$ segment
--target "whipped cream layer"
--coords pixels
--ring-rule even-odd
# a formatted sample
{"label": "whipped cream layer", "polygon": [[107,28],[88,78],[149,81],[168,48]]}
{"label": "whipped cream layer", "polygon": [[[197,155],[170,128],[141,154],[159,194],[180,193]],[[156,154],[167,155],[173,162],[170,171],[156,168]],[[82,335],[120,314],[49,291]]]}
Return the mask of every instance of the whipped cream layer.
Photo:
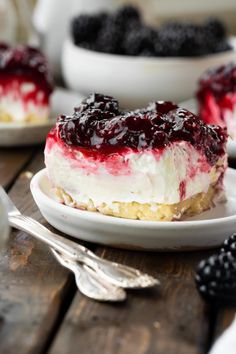
{"label": "whipped cream layer", "polygon": [[33,121],[44,121],[48,119],[49,115],[49,100],[44,91],[39,88],[35,83],[27,81],[10,80],[6,83],[0,80],[0,121],[12,121],[16,122]]}
{"label": "whipped cream layer", "polygon": [[49,136],[47,140],[45,151],[45,162],[47,169],[48,175],[54,187],[60,187],[66,192],[79,204],[88,204],[91,200],[96,207],[104,203],[110,205],[114,202],[133,202],[153,204],[173,204],[189,198],[201,192],[206,192],[211,184],[216,182],[224,172],[225,164],[223,160],[223,166],[217,168],[210,165],[205,156],[201,155],[193,146],[188,143],[183,141],[173,143],[161,150],[157,149],[149,150],[136,151],[132,149],[128,149],[100,158],[84,153],[82,149],[67,146],[60,140],[54,140]]}
{"label": "whipped cream layer", "polygon": [[233,107],[233,110],[229,110],[229,109],[224,111],[224,118],[228,132],[229,136],[233,139],[236,140],[236,102]]}

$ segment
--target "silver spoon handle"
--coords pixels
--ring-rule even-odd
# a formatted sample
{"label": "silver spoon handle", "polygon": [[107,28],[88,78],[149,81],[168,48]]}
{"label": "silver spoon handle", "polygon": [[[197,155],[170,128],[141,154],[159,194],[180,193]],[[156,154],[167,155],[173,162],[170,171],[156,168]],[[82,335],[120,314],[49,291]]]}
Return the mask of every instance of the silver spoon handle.
{"label": "silver spoon handle", "polygon": [[76,261],[84,264],[93,269],[108,280],[117,286],[128,288],[143,288],[160,284],[158,280],[146,274],[145,274],[134,268],[117,263],[108,261],[101,258],[96,255],[85,247],[81,245],[52,232],[35,220],[27,216],[21,215],[11,216],[9,218],[10,225],[26,232],[44,242],[52,248],[59,252]]}

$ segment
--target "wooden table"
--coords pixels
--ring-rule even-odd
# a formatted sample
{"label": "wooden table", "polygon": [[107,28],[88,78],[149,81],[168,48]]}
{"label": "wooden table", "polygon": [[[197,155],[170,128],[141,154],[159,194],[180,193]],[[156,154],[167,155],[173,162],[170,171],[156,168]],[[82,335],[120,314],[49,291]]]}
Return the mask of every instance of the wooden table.
{"label": "wooden table", "polygon": [[[62,354],[160,354],[189,354],[206,353],[216,338],[231,322],[236,308],[213,308],[205,304],[199,296],[194,283],[195,268],[199,260],[214,252],[164,253],[148,253],[120,250],[89,244],[90,248],[106,258],[134,266],[159,278],[162,284],[160,290],[138,291],[129,292],[128,300],[121,304],[105,304],[91,301],[80,294],[75,287],[73,275],[59,265],[46,246],[24,233],[15,230],[11,233],[8,250],[0,255],[0,353],[35,354],[39,353]],[[21,211],[45,223],[32,199],[29,189],[29,176],[43,167],[43,147],[28,147],[19,149],[0,149],[0,182],[7,190],[14,201]],[[230,165],[236,167],[236,161]]]}

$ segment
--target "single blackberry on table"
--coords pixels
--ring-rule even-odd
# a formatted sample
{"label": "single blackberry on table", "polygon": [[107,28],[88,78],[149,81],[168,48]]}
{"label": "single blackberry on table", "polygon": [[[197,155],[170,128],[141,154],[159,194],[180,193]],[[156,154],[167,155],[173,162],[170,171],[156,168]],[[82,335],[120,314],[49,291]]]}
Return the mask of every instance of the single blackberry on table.
{"label": "single blackberry on table", "polygon": [[232,302],[236,303],[236,237],[236,233],[224,242],[224,243],[220,251],[216,254],[212,256],[207,259],[200,262],[197,269],[195,279],[197,287],[200,293],[204,299],[208,301],[221,302]]}
{"label": "single blackberry on table", "polygon": [[88,15],[84,14],[76,17],[72,20],[71,25],[71,32],[73,40],[76,45],[80,45],[81,43],[85,43],[96,40],[95,39],[97,34],[100,29],[102,24],[101,20],[99,16],[93,15]]}
{"label": "single blackberry on table", "polygon": [[144,26],[141,27],[133,30],[126,34],[126,37],[123,44],[125,54],[130,55],[135,55],[133,56],[145,54],[143,55],[154,56],[155,54],[155,49],[154,44],[157,37],[158,36],[157,31],[150,27]]}
{"label": "single blackberry on table", "polygon": [[222,253],[231,252],[236,258],[236,233],[232,235],[227,239],[225,240],[220,251]]}

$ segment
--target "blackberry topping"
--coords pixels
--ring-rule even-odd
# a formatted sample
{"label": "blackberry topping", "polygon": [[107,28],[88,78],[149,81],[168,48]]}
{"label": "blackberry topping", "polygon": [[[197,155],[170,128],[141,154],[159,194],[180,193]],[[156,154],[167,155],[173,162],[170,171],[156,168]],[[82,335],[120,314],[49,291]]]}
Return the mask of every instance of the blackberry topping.
{"label": "blackberry topping", "polygon": [[[200,262],[198,266],[195,279],[197,287],[200,293],[205,300],[210,301],[219,302],[223,302],[227,303],[236,301],[236,256],[234,251],[236,243],[235,238],[235,234],[229,238],[229,239],[225,241],[223,246],[221,250],[216,254],[212,256],[207,259]],[[233,251],[232,253],[231,248]]]}
{"label": "blackberry topping", "polygon": [[236,63],[232,62],[226,65],[222,65],[212,69],[207,70],[200,79],[199,84],[199,89],[197,93],[197,96],[200,101],[204,101],[206,93],[211,92],[215,96],[217,100],[220,100],[225,94],[229,92],[236,92]]}
{"label": "blackberry topping", "polygon": [[209,163],[214,164],[218,159],[220,155],[224,153],[224,148],[227,136],[223,128],[205,125],[199,118],[192,113],[184,109],[180,108],[175,103],[159,101],[149,104],[146,108],[134,111],[125,112],[120,110],[117,100],[109,96],[98,94],[92,94],[77,107],[76,106],[73,116],[59,116],[57,123],[57,134],[66,144],[101,151],[113,148],[117,149],[127,147],[135,149],[150,148],[162,148],[173,142],[183,140],[187,141],[207,156]]}
{"label": "blackberry topping", "polygon": [[119,114],[119,104],[117,100],[110,96],[94,93],[89,95],[86,99],[84,99],[78,107],[75,107],[75,113],[80,114],[78,113],[83,112],[89,109],[97,109],[101,111],[101,112],[105,112],[107,111],[113,113],[117,115]]}
{"label": "blackberry topping", "polygon": [[0,72],[7,74],[24,75],[35,81],[49,94],[52,92],[52,79],[49,73],[48,65],[46,60],[44,56],[38,49],[31,47],[27,46],[19,45],[15,47],[11,47],[4,43],[0,43]]}
{"label": "blackberry topping", "polygon": [[159,113],[165,114],[173,110],[178,108],[178,105],[170,101],[159,101],[155,102],[151,102],[147,107],[147,110],[150,111],[161,112]]}

